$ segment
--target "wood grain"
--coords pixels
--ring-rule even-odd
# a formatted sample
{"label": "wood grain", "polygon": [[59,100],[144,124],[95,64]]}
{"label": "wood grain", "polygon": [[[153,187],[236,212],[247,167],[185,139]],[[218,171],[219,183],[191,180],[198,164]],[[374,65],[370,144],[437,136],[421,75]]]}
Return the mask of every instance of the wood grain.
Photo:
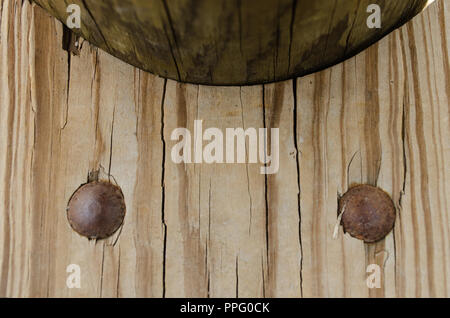
{"label": "wood grain", "polygon": [[[79,56],[63,49],[64,27],[40,8],[26,1],[0,0],[0,296],[21,297],[448,297],[450,292],[450,231],[448,199],[450,195],[450,124],[450,4],[439,0],[406,25],[355,57],[326,70],[297,79],[268,85],[219,87],[184,84],[154,76],[124,63],[81,39]],[[195,119],[203,120],[203,128],[280,128],[280,168],[276,175],[260,175],[260,164],[176,164],[171,160],[172,130],[185,126],[193,132]],[[71,231],[65,212],[67,201],[80,184],[97,177],[117,183],[123,190],[128,211],[123,227],[108,240],[90,241]],[[337,199],[354,183],[367,183],[381,187],[391,195],[397,208],[396,228],[385,239],[375,244],[366,244],[339,231],[337,239],[332,238],[337,216]],[[366,284],[368,264],[378,264],[382,269],[381,289],[369,289]],[[78,264],[81,269],[81,289],[69,289],[66,284],[68,264]]]}
{"label": "wood grain", "polygon": [[[216,85],[231,85],[258,84],[283,80],[307,74],[337,63],[354,55],[409,20],[423,9],[428,0],[348,0],[344,2],[325,0],[232,0],[105,0],[101,1],[87,0],[33,0],[65,24],[69,16],[67,9],[69,4],[80,5],[81,28],[73,30],[92,43],[124,61],[160,76],[190,83]],[[367,28],[367,21],[371,13],[367,11],[370,4],[380,5],[381,23],[380,28]]]}

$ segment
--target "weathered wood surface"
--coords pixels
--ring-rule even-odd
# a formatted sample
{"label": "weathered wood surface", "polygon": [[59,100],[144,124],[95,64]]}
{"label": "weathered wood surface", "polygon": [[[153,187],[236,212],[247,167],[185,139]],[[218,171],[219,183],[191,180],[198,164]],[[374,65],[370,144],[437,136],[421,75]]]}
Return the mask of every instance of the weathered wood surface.
{"label": "weathered wood surface", "polygon": [[[68,18],[67,5],[79,4],[81,12],[81,28],[73,30],[99,47],[127,62],[158,75],[189,83],[218,85],[257,84],[289,79],[329,66],[353,55],[371,44],[420,12],[428,0],[256,0],[77,0],[33,0],[65,24]],[[380,28],[371,29],[367,27],[368,7],[372,4],[379,4],[383,21]]]}
{"label": "weathered wood surface", "polygon": [[[450,233],[449,215],[450,181],[450,107],[450,3],[438,0],[418,17],[377,44],[353,58],[332,68],[296,80],[261,86],[235,87],[213,87],[182,84],[145,73],[83,42],[79,56],[72,56],[62,49],[63,28],[61,24],[27,1],[1,0],[0,67],[0,296],[125,297],[220,297],[279,297],[393,296],[406,297],[450,296]],[[176,127],[193,128],[193,120],[204,119],[203,127],[280,127],[280,168],[277,174],[265,176],[259,173],[259,164],[176,165],[170,160],[171,132]],[[124,192],[127,208],[124,226],[113,238],[100,241],[89,241],[72,231],[66,219],[65,208],[71,193],[95,170],[116,180]],[[391,194],[398,210],[395,230],[379,243],[365,244],[340,232],[336,240],[332,238],[337,215],[337,199],[353,182],[376,184]],[[367,289],[366,266],[373,263],[382,266],[382,285],[380,289]],[[81,268],[81,289],[69,289],[66,285],[68,264],[78,264]]]}

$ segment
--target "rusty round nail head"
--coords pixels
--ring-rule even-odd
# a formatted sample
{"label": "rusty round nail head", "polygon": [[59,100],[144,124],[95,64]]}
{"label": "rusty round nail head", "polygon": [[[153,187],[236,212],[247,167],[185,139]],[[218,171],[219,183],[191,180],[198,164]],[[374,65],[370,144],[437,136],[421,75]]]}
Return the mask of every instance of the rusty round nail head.
{"label": "rusty round nail head", "polygon": [[379,188],[368,185],[358,185],[350,188],[339,200],[339,213],[343,212],[341,223],[345,232],[347,232],[352,236],[370,243],[378,241],[385,237],[392,229],[394,225],[396,214],[394,205],[389,195]]}
{"label": "rusty round nail head", "polygon": [[126,210],[123,194],[119,187],[109,182],[103,181],[95,181],[85,184],[77,189],[69,201],[67,209],[67,218],[72,228],[81,235],[93,239],[101,239],[111,236],[120,226],[123,222]]}

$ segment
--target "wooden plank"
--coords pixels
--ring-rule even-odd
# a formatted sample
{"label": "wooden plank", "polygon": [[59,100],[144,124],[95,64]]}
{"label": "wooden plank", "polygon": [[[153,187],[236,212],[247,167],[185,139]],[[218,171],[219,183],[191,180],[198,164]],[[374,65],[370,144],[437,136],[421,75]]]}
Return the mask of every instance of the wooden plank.
{"label": "wooden plank", "polygon": [[[439,0],[410,23],[355,57],[332,68],[296,80],[264,85],[236,87],[218,87],[183,84],[153,76],[118,60],[81,39],[79,56],[63,51],[63,27],[40,8],[26,1],[0,0],[0,296],[15,297],[317,297],[449,297],[450,269],[449,223],[450,171],[446,163],[450,158],[450,51],[450,4]],[[177,141],[170,138],[174,128],[186,127],[194,133],[194,120],[202,120],[203,128],[279,128],[279,170],[275,175],[260,174],[261,164],[175,164],[170,154]],[[116,182],[124,192],[127,208],[124,226],[108,240],[90,241],[72,231],[66,219],[65,209],[72,192],[88,180],[88,174]],[[337,239],[332,238],[337,216],[337,199],[351,184],[363,182],[380,186],[392,196],[398,212],[395,228],[384,240],[375,244],[365,244],[339,231]],[[366,284],[368,264],[378,264],[381,269],[381,289],[369,289]],[[81,270],[81,289],[69,289],[66,284],[69,264],[78,264]]]}
{"label": "wooden plank", "polygon": [[[31,19],[29,5],[19,6],[12,2],[0,1],[0,21],[1,25],[0,40],[0,70],[1,74],[0,91],[0,127],[1,131],[0,146],[2,150],[0,162],[0,176],[2,181],[0,187],[0,196],[2,204],[0,221],[2,242],[0,251],[1,271],[0,294],[5,295],[12,294],[20,296],[27,296],[29,283],[23,270],[29,267],[29,260],[27,256],[31,251],[32,240],[29,232],[24,232],[26,225],[31,223],[31,217],[28,212],[32,195],[30,168],[33,160],[33,148],[34,138],[33,123],[35,115],[31,102],[31,96],[30,70],[28,65],[34,54],[34,48],[29,46],[28,37],[32,35],[30,31]],[[10,268],[22,269],[14,271]],[[20,198],[15,193],[21,193]],[[14,236],[18,232],[20,236]]]}
{"label": "wooden plank", "polygon": [[[403,293],[413,296],[436,297],[448,296],[450,288],[449,279],[449,247],[448,243],[449,227],[448,190],[449,170],[446,164],[449,153],[449,97],[448,64],[449,58],[448,43],[448,21],[450,10],[448,3],[438,2],[435,6],[406,27],[402,29],[401,36],[406,80],[405,91],[405,154],[408,163],[407,167],[409,172],[406,179],[406,189],[402,204],[402,214],[411,231],[401,228],[404,236],[409,235],[409,239],[403,238],[404,242],[402,253],[404,257],[402,264],[404,269],[410,269],[411,263],[416,271],[411,271],[411,277],[403,277],[401,286]],[[442,50],[433,50],[434,45],[440,45]],[[432,28],[438,32],[430,34],[427,30]],[[435,29],[440,18],[439,29]]]}
{"label": "wooden plank", "polygon": [[[162,154],[158,127],[152,135],[148,127],[161,122],[159,109],[163,89],[162,80],[141,72],[84,43],[81,56],[68,58],[68,53],[62,50],[62,26],[51,19],[40,8],[8,2],[3,11],[2,30],[10,29],[2,39],[4,82],[2,92],[3,104],[13,107],[2,119],[16,115],[16,120],[10,117],[4,136],[10,135],[9,139],[2,139],[7,160],[3,160],[3,180],[12,179],[2,185],[8,218],[2,218],[5,236],[3,248],[3,293],[18,296],[162,296],[162,236],[158,218],[149,217],[149,210],[160,209],[161,191],[153,191],[145,196],[151,200],[142,203],[146,189],[161,180],[159,169],[154,169],[141,180],[138,169],[147,169],[147,159],[159,168]],[[87,181],[88,172],[99,171],[102,178],[113,178],[122,185],[128,207],[127,221],[120,233],[121,241],[115,245],[117,237],[101,242],[88,241],[73,233],[67,223],[64,211],[69,197],[78,186]],[[68,289],[66,285],[66,269],[69,264],[78,264],[83,271],[82,289]],[[28,147],[26,154],[30,159],[15,160],[12,156],[24,147]],[[26,219],[19,223],[11,216],[23,214]],[[10,205],[19,195],[21,204]],[[8,19],[12,17],[16,6],[16,21]],[[137,117],[144,119],[144,124],[138,125]],[[153,151],[152,144],[159,145],[159,151]],[[17,137],[11,136],[8,132],[16,131]],[[18,89],[22,90],[20,97],[15,95]],[[10,149],[15,142],[18,150]],[[13,71],[15,66],[21,73]],[[136,222],[142,226],[131,226]],[[18,185],[10,188],[11,183]],[[5,253],[14,250],[19,252]]]}
{"label": "wooden plank", "polygon": [[[446,72],[437,72],[433,64],[438,62],[445,71],[449,52],[432,50],[426,25],[445,16],[445,3],[439,2],[425,13],[408,25],[349,61],[325,71],[298,80],[299,116],[300,161],[302,193],[302,239],[304,246],[304,262],[304,288],[306,296],[434,296],[448,296],[448,209],[447,205],[448,169],[443,166],[448,152],[448,109]],[[378,185],[390,193],[399,210],[395,231],[376,244],[366,244],[350,239],[346,234],[339,241],[330,240],[337,215],[336,193],[341,194],[354,182]],[[370,264],[377,264],[383,268],[383,287],[379,290],[368,290],[366,284],[366,267]],[[445,34],[445,28],[436,30],[433,35]],[[343,270],[334,271],[338,263]],[[379,56],[390,57],[383,60]],[[323,236],[326,240],[317,240]]]}
{"label": "wooden plank", "polygon": [[[281,82],[264,86],[264,109],[265,121],[264,126],[268,128],[279,128],[279,169],[277,173],[266,175],[267,224],[268,246],[268,262],[267,297],[302,297],[302,240],[300,234],[300,224],[299,175],[297,157],[298,144],[294,132],[296,127],[295,112],[295,99],[292,81]],[[273,154],[273,149],[269,149],[269,154]]]}
{"label": "wooden plank", "polygon": [[[261,104],[262,92],[259,87],[235,88],[203,87],[178,84],[169,80],[166,94],[164,123],[166,146],[166,184],[165,209],[167,217],[168,240],[167,251],[167,282],[168,296],[203,297],[262,297],[264,293],[264,280],[266,264],[264,176],[260,174],[258,165],[240,164],[175,164],[170,159],[170,151],[177,141],[170,139],[172,131],[179,126],[188,128],[192,136],[192,150],[194,146],[194,120],[202,120],[203,131],[211,127],[220,129],[225,133],[226,128],[264,127]],[[194,161],[194,149],[191,157]]]}

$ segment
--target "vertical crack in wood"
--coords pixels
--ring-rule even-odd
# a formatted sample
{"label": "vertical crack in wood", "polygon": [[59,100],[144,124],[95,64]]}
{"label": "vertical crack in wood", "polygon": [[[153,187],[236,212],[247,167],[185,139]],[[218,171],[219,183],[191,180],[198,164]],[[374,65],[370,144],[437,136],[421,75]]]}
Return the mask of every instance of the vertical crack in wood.
{"label": "vertical crack in wood", "polygon": [[347,182],[346,187],[345,189],[342,189],[343,193],[344,193],[349,189],[350,185],[350,179],[349,174],[350,176],[350,171],[351,165],[354,159],[359,152],[360,154],[360,150],[357,150],[352,156],[348,164],[347,163],[346,172],[347,173],[346,182]]}
{"label": "vertical crack in wood", "polygon": [[210,241],[211,231],[211,194],[212,196],[211,189],[211,176],[209,179],[208,200],[208,227],[207,238],[205,241],[205,272],[207,283],[207,292],[206,294],[208,299],[210,296],[210,279],[209,262],[208,257]]}
{"label": "vertical crack in wood", "polygon": [[66,90],[67,88],[66,97],[66,105],[64,122],[61,128],[61,130],[65,129],[68,120],[69,100],[70,85],[71,65],[71,55],[72,57],[71,49],[72,31],[63,25],[63,49],[67,51],[67,79]]}
{"label": "vertical crack in wood", "polygon": [[181,75],[177,61],[175,56],[171,42],[169,37],[167,33],[167,31],[165,27],[163,27],[164,33],[167,39],[167,40],[169,47],[169,48],[173,62],[176,69],[178,80],[178,81],[182,82]]}
{"label": "vertical crack in wood", "polygon": [[210,273],[208,270],[208,274],[207,289],[207,298],[210,298],[210,290],[211,286],[210,282],[211,283],[210,277]]}
{"label": "vertical crack in wood", "polygon": [[293,98],[294,102],[293,109],[293,132],[294,144],[296,156],[296,165],[297,179],[298,191],[297,196],[298,218],[298,225],[300,253],[300,294],[303,298],[303,254],[302,237],[301,206],[301,193],[300,172],[299,149],[298,145],[297,128],[297,118],[298,114],[297,113],[298,109],[297,96],[297,80],[296,78],[292,80]]}
{"label": "vertical crack in wood", "polygon": [[289,32],[290,36],[288,52],[288,74],[290,73],[291,57],[291,52],[293,40],[293,36],[294,30],[295,19],[297,4],[297,0],[293,0],[292,3],[291,22],[290,20]]}
{"label": "vertical crack in wood", "polygon": [[[405,97],[404,97],[402,102],[402,110],[401,131],[402,152],[403,173],[403,178],[401,191],[399,197],[398,204],[400,208],[398,212],[399,214],[399,218],[401,218],[402,200],[405,193],[406,187],[406,180],[408,169],[407,163],[406,146],[406,127],[405,123],[406,119],[405,104]],[[405,89],[407,88],[406,86]]]}
{"label": "vertical crack in wood", "polygon": [[99,81],[99,78],[97,78],[97,74],[99,66],[98,48],[94,48],[95,53],[91,55],[94,57],[93,73],[91,83],[91,97],[92,95],[94,84],[96,80]]}
{"label": "vertical crack in wood", "polygon": [[121,255],[120,244],[118,247],[118,266],[117,273],[116,290],[116,298],[119,298],[119,294],[120,278],[120,268],[121,264],[120,260]]}
{"label": "vertical crack in wood", "polygon": [[[248,151],[248,143],[246,139],[245,143],[246,159],[247,157],[246,164],[246,172],[247,186],[247,190],[249,198],[249,224],[248,231],[249,235],[251,234],[252,216],[253,205],[252,200],[250,188],[249,172],[248,165],[249,159],[248,161],[249,156]],[[241,109],[241,115],[242,127],[245,132],[246,128],[244,117],[244,112],[242,98],[242,87],[240,87],[239,94]]]}
{"label": "vertical crack in wood", "polygon": [[105,250],[105,246],[103,243],[102,248],[102,255],[101,266],[100,283],[99,297],[101,298],[102,296],[103,281],[104,267],[104,260]]}
{"label": "vertical crack in wood", "polygon": [[[398,220],[402,223],[402,200],[405,193],[406,188],[407,168],[407,162],[405,138],[406,134],[405,119],[405,96],[402,99],[402,106],[401,113],[402,111],[401,124],[401,144],[403,172],[403,176],[401,185],[401,189],[399,195],[397,207]],[[400,285],[398,276],[399,272],[398,268],[400,265],[398,261],[398,247],[396,233],[394,230],[393,240],[394,248],[394,280],[396,296],[403,296],[404,293],[403,288],[400,291]],[[402,234],[401,225],[400,227],[400,237]],[[401,236],[399,241],[402,241]]]}
{"label": "vertical crack in wood", "polygon": [[[181,59],[181,55],[179,49],[176,33],[174,27],[173,22],[170,11],[167,4],[166,0],[161,0],[164,8],[165,14],[166,14],[169,26],[173,39],[177,53],[180,58],[180,63],[182,63]],[[169,48],[174,64],[176,68],[178,79],[178,81],[182,81],[182,79],[179,64],[176,59],[172,44],[167,32],[165,26],[163,26],[164,32],[166,36],[168,42]]]}
{"label": "vertical crack in wood", "polygon": [[110,143],[109,156],[108,175],[108,179],[110,182],[111,170],[112,165],[113,147],[113,143],[114,129],[115,115],[116,105],[114,105],[112,117],[111,129],[110,138]]}
{"label": "vertical crack in wood", "polygon": [[166,94],[167,84],[167,79],[164,80],[163,92],[161,102],[161,130],[162,154],[162,160],[161,183],[162,194],[161,203],[161,219],[163,230],[163,256],[162,287],[162,297],[165,298],[166,292],[166,260],[167,238],[167,226],[165,220],[165,176],[166,154],[166,144],[164,136],[164,125],[165,127],[164,118],[164,106]]}
{"label": "vertical crack in wood", "polygon": [[236,257],[235,268],[236,284],[235,295],[236,293],[236,298],[239,298],[239,253]]}
{"label": "vertical crack in wood", "polygon": [[93,109],[93,115],[95,123],[94,138],[94,151],[93,155],[92,162],[90,169],[97,170],[99,166],[99,158],[100,154],[103,150],[103,140],[99,124],[100,120],[100,92],[101,82],[100,61],[98,53],[98,49],[96,49],[92,55],[93,63],[93,72],[91,84],[91,106]]}
{"label": "vertical crack in wood", "polygon": [[261,260],[261,268],[262,284],[262,293],[264,299],[266,297],[265,284],[265,278],[264,263],[264,259],[262,255]]}
{"label": "vertical crack in wood", "polygon": [[212,190],[211,185],[211,176],[209,182],[208,200],[208,231],[207,248],[211,243],[211,205]]}
{"label": "vertical crack in wood", "polygon": [[141,70],[137,69],[134,69],[134,77],[133,86],[135,87],[134,92],[134,106],[135,104],[134,111],[136,116],[135,133],[136,137],[138,134],[140,113],[141,93],[141,87],[140,82],[141,84],[141,79],[140,74],[141,76]]}
{"label": "vertical crack in wood", "polygon": [[[270,277],[269,272],[270,271],[269,264],[269,217],[268,194],[268,185],[267,174],[264,174],[264,189],[265,211],[265,225],[266,247],[266,261],[267,271],[268,277]],[[264,84],[260,87],[262,87],[262,103],[263,127],[265,131],[266,129],[266,115],[265,92],[265,86]],[[267,152],[266,146],[267,142],[264,142],[264,162],[267,162],[266,158]],[[265,289],[265,287],[262,288]]]}

